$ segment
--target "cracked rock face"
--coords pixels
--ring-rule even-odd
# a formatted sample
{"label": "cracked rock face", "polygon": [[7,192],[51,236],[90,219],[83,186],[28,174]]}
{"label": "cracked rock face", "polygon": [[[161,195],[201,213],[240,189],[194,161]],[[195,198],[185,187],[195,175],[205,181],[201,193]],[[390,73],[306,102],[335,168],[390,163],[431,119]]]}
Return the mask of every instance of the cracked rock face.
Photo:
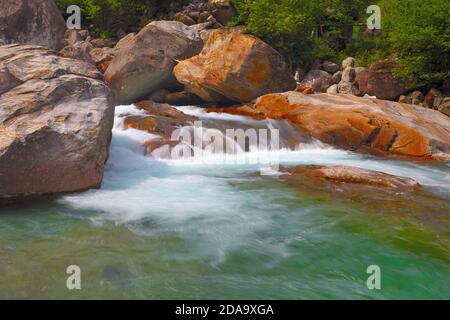
{"label": "cracked rock face", "polygon": [[19,199],[23,197],[80,191],[99,186],[102,180],[104,167],[107,158],[114,115],[111,93],[109,89],[101,80],[101,74],[89,63],[57,56],[54,52],[37,46],[23,45],[8,45],[0,47],[0,201],[7,199]]}

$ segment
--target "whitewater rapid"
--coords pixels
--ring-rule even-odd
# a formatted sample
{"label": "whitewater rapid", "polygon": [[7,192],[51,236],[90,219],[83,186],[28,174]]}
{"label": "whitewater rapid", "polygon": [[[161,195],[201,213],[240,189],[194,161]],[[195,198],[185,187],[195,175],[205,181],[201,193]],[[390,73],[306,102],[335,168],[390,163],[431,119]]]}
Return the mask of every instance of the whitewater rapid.
{"label": "whitewater rapid", "polygon": [[[383,194],[373,200],[360,202],[359,198],[345,199],[296,189],[279,181],[276,170],[264,164],[243,161],[235,163],[206,163],[200,159],[169,159],[164,148],[147,155],[144,143],[159,136],[132,129],[123,130],[124,115],[145,115],[144,111],[131,106],[118,106],[116,112],[111,148],[101,188],[19,207],[12,207],[3,212],[0,233],[6,245],[0,247],[2,276],[9,281],[0,283],[0,292],[18,292],[17,296],[34,298],[75,297],[65,288],[67,263],[79,265],[83,271],[83,289],[79,293],[83,298],[196,299],[235,299],[444,298],[448,296],[448,258],[449,254],[447,201],[426,195],[415,199],[393,195],[387,200]],[[377,170],[418,180],[427,189],[448,199],[450,186],[449,165],[391,160],[340,150],[303,137],[288,122],[268,120],[259,122],[245,117],[216,113],[193,107],[181,107],[182,112],[197,116],[205,126],[221,130],[232,127],[279,128],[282,148],[277,155],[281,166],[312,165],[346,165]],[[369,291],[366,286],[366,268],[374,263],[383,267],[383,290]],[[253,151],[236,156],[244,160],[271,158],[271,151]],[[222,157],[220,153],[205,154],[208,159]],[[55,282],[53,274],[58,274],[63,278]],[[292,149],[292,141],[300,142]],[[23,270],[33,270],[28,276]]]}
{"label": "whitewater rapid", "polygon": [[[194,217],[200,212],[218,212],[222,215],[237,214],[236,207],[242,202],[254,201],[257,194],[249,198],[245,198],[229,184],[229,180],[252,179],[245,176],[254,173],[268,173],[277,174],[264,165],[243,160],[240,165],[197,162],[184,159],[175,160],[167,159],[167,154],[157,149],[150,155],[145,155],[144,143],[158,136],[134,129],[123,130],[123,115],[145,115],[145,111],[138,109],[132,105],[116,107],[116,114],[109,159],[106,168],[103,186],[100,190],[93,190],[82,194],[66,196],[61,201],[78,209],[89,210],[98,210],[107,214],[94,216],[93,220],[112,219],[119,223],[141,219],[149,215],[156,216],[166,220],[177,219],[181,221]],[[381,159],[376,157],[358,154],[333,148],[316,141],[300,144],[296,150],[282,149],[277,153],[281,166],[308,165],[345,165],[380,171],[417,180],[425,187],[445,197],[450,197],[450,180],[449,165],[424,165],[420,163]],[[220,122],[261,126],[261,122],[246,117],[219,113],[207,113],[204,109],[193,107],[178,107],[180,111],[197,117],[202,120]],[[238,155],[248,160],[257,153],[261,158],[261,150]],[[270,200],[265,198],[256,200],[270,207]],[[264,125],[276,125],[268,120]],[[208,157],[221,156],[212,154]],[[265,151],[269,155],[271,151]]]}

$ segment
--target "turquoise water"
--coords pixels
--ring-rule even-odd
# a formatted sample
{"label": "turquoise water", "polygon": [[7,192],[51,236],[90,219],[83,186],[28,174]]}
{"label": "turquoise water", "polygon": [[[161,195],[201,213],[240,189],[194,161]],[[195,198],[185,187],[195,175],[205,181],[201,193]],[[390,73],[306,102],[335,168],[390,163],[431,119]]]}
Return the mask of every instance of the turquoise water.
{"label": "turquoise water", "polygon": [[[144,136],[135,130],[121,131],[119,117],[116,123],[103,188],[83,193],[6,207],[0,209],[0,298],[67,299],[77,298],[200,299],[387,299],[450,299],[449,193],[450,172],[448,166],[390,161],[358,155],[316,144],[308,145],[297,151],[282,151],[280,158],[283,165],[312,164],[347,164],[415,178],[423,184],[429,193],[417,195],[370,195],[366,198],[348,198],[326,192],[307,190],[286,185],[275,176],[262,175],[257,164],[224,165],[195,163],[152,158],[143,154],[141,147]],[[82,273],[82,290],[72,292],[66,288],[66,267],[74,264],[80,266]],[[382,273],[382,289],[371,291],[366,286],[368,265],[379,265]]]}

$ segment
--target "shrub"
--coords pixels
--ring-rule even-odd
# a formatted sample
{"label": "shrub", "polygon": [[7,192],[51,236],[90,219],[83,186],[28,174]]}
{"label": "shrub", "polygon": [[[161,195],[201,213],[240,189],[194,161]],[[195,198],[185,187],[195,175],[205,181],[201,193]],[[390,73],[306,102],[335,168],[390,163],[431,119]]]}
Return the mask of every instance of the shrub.
{"label": "shrub", "polygon": [[448,17],[450,6],[450,2],[438,0],[401,0],[393,2],[388,0],[382,0],[380,4],[382,11],[382,28],[385,39],[388,45],[386,54],[396,54],[402,67],[396,70],[396,76],[410,79],[414,88],[438,85],[441,81],[450,76],[450,34]]}
{"label": "shrub", "polygon": [[138,30],[153,18],[163,18],[170,10],[171,4],[176,3],[180,6],[187,1],[151,0],[55,0],[61,11],[65,13],[67,7],[71,5],[78,5],[81,9],[83,16],[82,22],[84,27],[88,27],[98,35],[107,36],[113,36],[117,30],[122,29],[129,32]]}

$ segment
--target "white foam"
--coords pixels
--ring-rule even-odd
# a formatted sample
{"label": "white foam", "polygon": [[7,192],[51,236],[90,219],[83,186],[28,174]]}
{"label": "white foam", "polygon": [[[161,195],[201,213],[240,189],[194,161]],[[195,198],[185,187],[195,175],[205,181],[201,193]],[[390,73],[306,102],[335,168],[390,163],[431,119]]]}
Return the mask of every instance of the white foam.
{"label": "white foam", "polygon": [[[262,229],[270,227],[272,217],[279,209],[276,200],[276,191],[236,189],[231,182],[259,179],[252,173],[259,172],[264,175],[276,175],[280,173],[269,164],[246,162],[217,163],[212,160],[225,154],[209,154],[203,155],[211,163],[197,162],[193,159],[170,160],[166,158],[169,151],[166,147],[155,150],[151,156],[145,156],[142,144],[156,136],[133,129],[123,130],[121,123],[123,114],[140,114],[141,111],[131,106],[119,106],[116,111],[116,123],[114,129],[109,159],[106,168],[102,189],[64,197],[60,202],[84,212],[93,212],[90,218],[97,223],[111,220],[119,224],[129,224],[133,229],[133,222],[149,219],[158,226],[154,232],[174,232],[188,240],[194,236],[198,239],[193,245],[201,247],[196,251],[200,255],[213,256],[213,261],[220,262],[231,249],[241,244],[249,235]],[[449,166],[426,166],[419,164],[375,158],[333,148],[317,141],[307,144],[300,144],[298,150],[283,149],[275,153],[282,165],[288,166],[299,165],[346,165],[386,172],[415,179],[424,185],[438,188],[441,193],[448,196],[450,188]],[[242,160],[269,159],[274,156],[273,151],[253,151],[249,153],[239,153],[236,157]],[[152,228],[135,232],[152,232]],[[204,112],[190,108],[191,112]]]}

